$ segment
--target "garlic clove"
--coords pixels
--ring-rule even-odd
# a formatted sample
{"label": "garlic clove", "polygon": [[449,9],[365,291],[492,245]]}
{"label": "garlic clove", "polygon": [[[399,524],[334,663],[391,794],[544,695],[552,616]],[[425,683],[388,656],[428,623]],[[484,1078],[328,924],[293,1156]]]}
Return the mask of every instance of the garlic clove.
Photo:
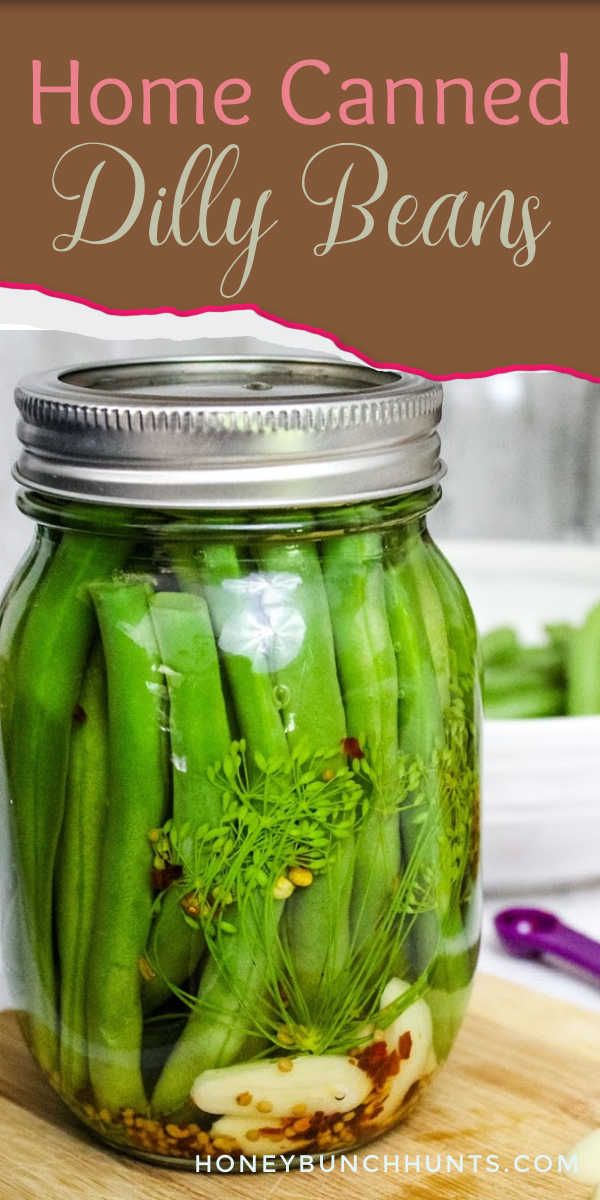
{"label": "garlic clove", "polygon": [[292,1138],[284,1132],[289,1128],[290,1123],[288,1119],[276,1119],[270,1125],[267,1118],[223,1116],[214,1123],[211,1129],[211,1139],[223,1138],[232,1139],[241,1153],[261,1156],[274,1153],[299,1152],[310,1143],[311,1136],[304,1138],[298,1133]]}
{"label": "garlic clove", "polygon": [[326,1114],[347,1112],[364,1102],[371,1088],[371,1082],[366,1072],[346,1057],[339,1055],[322,1055],[318,1056],[302,1056],[283,1060],[287,1067],[283,1071],[277,1061],[253,1062],[205,1071],[198,1076],[193,1085],[191,1095],[197,1107],[208,1113],[238,1116],[244,1112],[249,1115],[260,1114],[263,1124],[266,1118],[292,1117],[298,1106],[303,1105],[307,1113],[320,1112]]}
{"label": "garlic clove", "polygon": [[380,1009],[384,1009],[407,991],[410,985],[406,982],[397,977],[392,977],[388,982],[383,991],[381,996]]}
{"label": "garlic clove", "polygon": [[[414,1002],[389,1026],[379,1034],[375,1033],[375,1040],[379,1036],[386,1041],[390,1052],[399,1048],[399,1044],[406,1034],[410,1034],[410,1052],[407,1058],[402,1058],[398,1075],[393,1077],[389,1093],[385,1100],[382,1111],[377,1118],[377,1124],[385,1124],[389,1122],[400,1107],[413,1084],[431,1073],[436,1065],[436,1061],[433,1046],[433,1027],[430,1009],[423,999]],[[397,978],[392,978],[383,991],[381,1001],[381,1008],[385,1008],[408,990],[409,984]]]}

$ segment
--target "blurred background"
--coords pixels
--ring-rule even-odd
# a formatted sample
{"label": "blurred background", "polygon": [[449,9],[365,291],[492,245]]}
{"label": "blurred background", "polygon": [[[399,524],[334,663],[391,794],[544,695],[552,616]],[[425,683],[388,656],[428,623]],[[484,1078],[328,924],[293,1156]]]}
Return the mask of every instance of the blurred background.
{"label": "blurred background", "polygon": [[[491,539],[585,542],[600,541],[600,386],[563,374],[551,372],[514,372],[485,379],[452,381],[445,385],[445,406],[442,427],[443,454],[448,466],[443,501],[431,517],[431,529],[440,540]],[[223,352],[223,341],[108,341],[57,331],[0,330],[0,534],[3,552],[0,561],[0,585],[5,583],[30,536],[29,523],[16,512],[10,467],[17,453],[12,393],[17,379],[26,373],[80,360],[172,353]],[[257,345],[249,338],[228,345],[239,352],[251,352]]]}
{"label": "blurred background", "polygon": [[444,488],[444,499],[433,519],[439,537],[464,538],[589,541],[600,539],[600,386],[562,373],[544,372],[513,372],[484,379],[451,381],[444,386],[446,400],[441,432],[444,456],[449,468]]}

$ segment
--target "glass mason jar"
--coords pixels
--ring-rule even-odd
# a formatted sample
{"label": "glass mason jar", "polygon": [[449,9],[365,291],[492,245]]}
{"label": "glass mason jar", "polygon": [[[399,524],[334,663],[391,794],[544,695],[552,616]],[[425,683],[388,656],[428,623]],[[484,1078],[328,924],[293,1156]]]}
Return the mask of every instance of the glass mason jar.
{"label": "glass mason jar", "polygon": [[478,896],[479,693],[476,636],[470,607],[456,576],[426,531],[426,513],[440,496],[439,386],[388,371],[324,360],[198,358],[72,368],[26,381],[17,391],[23,451],[17,468],[21,509],[38,523],[34,544],[3,601],[1,626],[2,728],[14,887],[11,956],[16,959],[25,1039],[51,1085],[85,1124],[108,1143],[154,1161],[191,1166],[224,1156],[319,1154],[356,1148],[402,1119],[449,1049],[465,1006],[477,954]]}

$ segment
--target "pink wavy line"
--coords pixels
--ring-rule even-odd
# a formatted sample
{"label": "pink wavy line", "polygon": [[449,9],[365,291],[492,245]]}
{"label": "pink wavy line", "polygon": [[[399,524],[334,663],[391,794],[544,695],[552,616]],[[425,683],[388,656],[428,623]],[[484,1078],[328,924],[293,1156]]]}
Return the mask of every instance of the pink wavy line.
{"label": "pink wavy line", "polygon": [[36,284],[0,281],[0,289],[16,291],[33,292],[55,299],[64,300],[104,314],[123,317],[138,316],[171,315],[182,318],[226,312],[251,312],[282,327],[295,331],[313,334],[324,338],[341,350],[352,354],[369,366],[381,369],[392,369],[416,374],[433,381],[480,379],[515,372],[549,371],[567,375],[593,383],[600,383],[600,377],[558,364],[548,363],[516,363],[476,372],[460,372],[438,375],[401,363],[373,359],[353,346],[345,343],[327,330],[302,323],[291,322],[252,304],[205,306],[195,309],[180,309],[168,306],[152,308],[124,309],[108,307],[77,295],[55,291]]}

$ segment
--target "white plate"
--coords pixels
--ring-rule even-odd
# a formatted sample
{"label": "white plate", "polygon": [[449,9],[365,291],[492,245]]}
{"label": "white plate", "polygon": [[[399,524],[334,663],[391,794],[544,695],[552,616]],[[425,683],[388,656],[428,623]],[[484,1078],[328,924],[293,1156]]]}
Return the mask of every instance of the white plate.
{"label": "white plate", "polygon": [[[486,889],[494,891],[553,887],[600,877],[600,716],[485,722],[483,777],[483,861]],[[545,622],[570,621],[580,623],[592,605],[600,600],[600,547],[520,542],[445,543],[443,549],[467,588],[481,632],[499,625],[513,625],[526,640],[540,641]]]}

